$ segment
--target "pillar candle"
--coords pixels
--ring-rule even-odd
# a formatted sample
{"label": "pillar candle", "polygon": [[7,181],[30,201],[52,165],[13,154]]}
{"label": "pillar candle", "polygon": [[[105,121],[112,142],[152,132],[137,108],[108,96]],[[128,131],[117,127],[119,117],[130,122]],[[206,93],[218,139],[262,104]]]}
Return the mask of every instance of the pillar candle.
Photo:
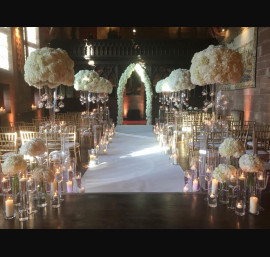
{"label": "pillar candle", "polygon": [[10,217],[14,215],[14,212],[13,199],[8,199],[5,201],[5,205],[6,215],[8,217]]}
{"label": "pillar candle", "polygon": [[193,191],[197,191],[198,189],[198,181],[199,180],[195,179],[193,181]]}
{"label": "pillar candle", "polygon": [[21,190],[20,188],[21,192],[21,193],[25,193],[26,191],[26,184],[27,178],[23,175],[22,179],[21,177],[20,180],[20,184]]}
{"label": "pillar candle", "polygon": [[56,192],[57,188],[56,180],[54,180],[51,184],[51,192],[54,194]]}
{"label": "pillar candle", "polygon": [[254,196],[251,196],[250,199],[250,210],[249,208],[250,213],[255,214],[257,213],[257,209],[258,197]]}
{"label": "pillar candle", "polygon": [[214,194],[216,194],[217,189],[218,185],[218,179],[217,181],[214,177],[212,180],[212,191],[210,191]]}
{"label": "pillar candle", "polygon": [[67,186],[67,191],[68,193],[72,193],[73,192],[72,181],[70,180],[66,182]]}

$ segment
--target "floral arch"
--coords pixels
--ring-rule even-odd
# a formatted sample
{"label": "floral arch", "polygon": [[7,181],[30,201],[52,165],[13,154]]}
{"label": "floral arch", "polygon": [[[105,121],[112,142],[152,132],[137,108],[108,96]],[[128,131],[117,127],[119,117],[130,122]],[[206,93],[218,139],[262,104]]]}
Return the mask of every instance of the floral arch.
{"label": "floral arch", "polygon": [[122,125],[123,121],[123,96],[126,84],[131,75],[134,70],[137,72],[145,86],[146,94],[146,115],[147,125],[151,125],[152,123],[152,100],[153,94],[150,80],[145,70],[139,63],[135,64],[136,63],[131,63],[126,69],[120,78],[117,90],[118,115],[117,119],[117,123],[118,125]]}

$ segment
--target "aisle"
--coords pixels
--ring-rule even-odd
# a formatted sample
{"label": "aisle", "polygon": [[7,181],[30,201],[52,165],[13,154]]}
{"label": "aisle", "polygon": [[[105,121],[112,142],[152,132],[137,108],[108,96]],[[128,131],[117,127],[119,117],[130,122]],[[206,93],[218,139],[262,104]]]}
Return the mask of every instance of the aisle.
{"label": "aisle", "polygon": [[85,192],[182,192],[184,185],[184,177],[182,169],[179,165],[170,165],[168,155],[164,155],[160,150],[159,145],[152,130],[152,125],[122,125],[116,127],[116,132],[108,148],[106,155],[100,155],[99,158],[100,163],[97,167],[89,168],[85,173],[82,178],[85,188]]}

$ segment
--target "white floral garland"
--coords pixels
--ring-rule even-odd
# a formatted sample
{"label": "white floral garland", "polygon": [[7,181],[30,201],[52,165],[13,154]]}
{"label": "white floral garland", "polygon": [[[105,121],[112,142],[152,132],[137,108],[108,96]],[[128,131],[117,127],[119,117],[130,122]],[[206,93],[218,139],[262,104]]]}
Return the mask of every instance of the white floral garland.
{"label": "white floral garland", "polygon": [[123,121],[123,96],[125,88],[125,86],[133,71],[136,69],[137,73],[140,75],[141,79],[145,86],[146,92],[146,115],[147,125],[151,125],[152,123],[152,100],[153,94],[150,80],[145,70],[139,64],[131,63],[126,69],[120,78],[117,90],[117,94],[118,112],[117,123],[118,125],[122,125]]}

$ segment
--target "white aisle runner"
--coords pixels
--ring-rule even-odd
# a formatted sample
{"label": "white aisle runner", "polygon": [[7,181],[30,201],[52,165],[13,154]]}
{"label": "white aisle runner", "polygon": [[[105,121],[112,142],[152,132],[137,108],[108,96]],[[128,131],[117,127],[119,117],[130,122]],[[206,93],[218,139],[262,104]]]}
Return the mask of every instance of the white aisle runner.
{"label": "white aisle runner", "polygon": [[85,188],[85,192],[182,192],[184,185],[184,175],[182,169],[179,165],[170,165],[169,156],[163,154],[160,149],[151,125],[122,125],[116,127],[116,132],[107,150],[107,154],[98,156],[100,163],[97,167],[89,168],[81,178]]}

